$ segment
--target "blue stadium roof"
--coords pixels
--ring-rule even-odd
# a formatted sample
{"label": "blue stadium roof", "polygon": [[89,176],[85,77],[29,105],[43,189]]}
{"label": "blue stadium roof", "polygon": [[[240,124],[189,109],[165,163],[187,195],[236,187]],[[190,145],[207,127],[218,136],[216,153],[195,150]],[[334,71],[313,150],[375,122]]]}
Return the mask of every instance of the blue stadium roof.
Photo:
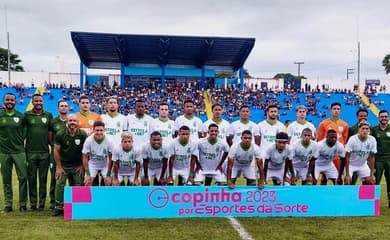
{"label": "blue stadium roof", "polygon": [[125,65],[134,64],[185,65],[200,67],[203,66],[213,66],[228,67],[235,71],[242,67],[254,46],[255,38],[212,37],[183,36],[153,35],[116,34],[104,33],[78,32],[71,32],[72,41],[83,64],[89,68],[108,69],[120,69],[120,64],[124,63]]}

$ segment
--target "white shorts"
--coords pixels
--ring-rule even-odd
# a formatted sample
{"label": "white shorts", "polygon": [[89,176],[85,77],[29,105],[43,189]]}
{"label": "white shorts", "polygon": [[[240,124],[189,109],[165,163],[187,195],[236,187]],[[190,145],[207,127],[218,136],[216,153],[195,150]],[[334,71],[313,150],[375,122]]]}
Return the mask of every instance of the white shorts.
{"label": "white shorts", "polygon": [[333,179],[337,179],[338,177],[338,171],[333,162],[331,161],[329,164],[322,166],[315,165],[315,177],[317,180],[320,174],[321,173],[325,174],[325,175],[329,180],[329,178]]}
{"label": "white shorts", "polygon": [[233,165],[231,178],[237,178],[241,176],[241,174],[247,179],[256,179],[256,175],[254,165],[252,164],[247,165],[243,165],[235,163],[234,165]]}
{"label": "white shorts", "polygon": [[103,167],[105,168],[100,168],[90,167],[89,169],[91,177],[95,178],[97,175],[99,171],[100,171],[103,178],[105,178],[107,173],[107,166]]}
{"label": "white shorts", "polygon": [[197,182],[203,182],[205,179],[205,177],[209,177],[213,179],[214,182],[226,182],[226,175],[219,171],[204,171],[200,170],[196,175],[194,181]]}
{"label": "white shorts", "polygon": [[351,177],[355,172],[361,179],[367,178],[366,177],[370,176],[370,170],[368,165],[366,164],[365,164],[361,166],[349,166],[349,172]]}
{"label": "white shorts", "polygon": [[185,184],[187,182],[189,175],[189,169],[177,169],[173,168],[173,180],[174,182],[177,176],[181,176],[183,178],[183,182],[181,183]]}
{"label": "white shorts", "polygon": [[[127,176],[130,183],[133,183],[134,182],[134,178],[135,174],[118,174],[118,179],[120,183],[123,181],[126,176]],[[140,180],[139,178],[138,180]]]}
{"label": "white shorts", "polygon": [[160,168],[154,168],[152,169],[148,168],[148,173],[149,181],[150,181],[154,178],[156,178],[158,181],[160,178],[162,169]]}
{"label": "white shorts", "polygon": [[300,179],[305,180],[307,178],[308,168],[306,167],[302,167],[304,168],[294,168],[295,172],[295,175],[297,180]]}
{"label": "white shorts", "polygon": [[267,179],[265,180],[271,180],[276,181],[277,184],[280,184],[284,182],[284,165],[283,168],[279,169],[268,169],[267,172]]}

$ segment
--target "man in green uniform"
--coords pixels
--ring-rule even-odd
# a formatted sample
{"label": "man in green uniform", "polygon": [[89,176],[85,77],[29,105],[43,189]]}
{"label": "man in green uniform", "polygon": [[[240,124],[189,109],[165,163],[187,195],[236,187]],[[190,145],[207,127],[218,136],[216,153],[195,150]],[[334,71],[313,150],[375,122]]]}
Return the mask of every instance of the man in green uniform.
{"label": "man in green uniform", "polygon": [[[52,119],[52,114],[43,110],[43,97],[39,94],[33,94],[32,101],[33,109],[25,113],[26,141],[25,149],[26,149],[27,164],[28,178],[29,194],[31,210],[37,210],[37,203],[39,203],[39,210],[43,210],[45,203],[47,187],[47,179],[49,164],[49,145],[51,134],[49,131],[49,126]],[[37,173],[39,177],[39,199],[37,199],[38,194],[37,191]]]}
{"label": "man in green uniform", "polygon": [[87,133],[77,127],[78,123],[77,115],[72,114],[68,116],[67,127],[56,134],[54,140],[54,158],[56,162],[56,184],[55,197],[56,199],[55,204],[55,208],[53,211],[52,216],[58,216],[63,214],[64,188],[67,180],[69,180],[69,186],[81,186],[83,183],[83,179],[84,171],[82,165],[82,151],[83,145],[87,137]]}
{"label": "man in green uniform", "polygon": [[55,191],[56,177],[55,179],[56,166],[54,158],[54,141],[53,141],[56,134],[61,130],[66,128],[66,124],[68,111],[68,104],[65,100],[61,99],[62,100],[59,100],[57,105],[59,116],[51,120],[50,127],[50,131],[52,134],[51,138],[52,140],[51,145],[50,166],[51,179],[50,180],[50,189],[49,193],[50,197],[50,209],[54,209],[55,203]]}
{"label": "man in green uniform", "polygon": [[19,183],[19,202],[20,212],[26,212],[27,196],[27,169],[24,145],[23,121],[24,117],[23,114],[15,110],[16,98],[14,94],[10,93],[6,93],[3,98],[4,110],[0,111],[0,165],[2,177],[5,202],[5,207],[2,213],[7,213],[12,211],[13,198],[12,183],[12,172],[13,164],[15,164],[16,172]]}
{"label": "man in green uniform", "polygon": [[[379,119],[379,124],[371,129],[371,133],[375,138],[377,142],[377,152],[375,158],[375,168],[376,172],[374,174],[376,180],[376,184],[379,185],[382,179],[383,172],[386,180],[388,200],[390,199],[390,133],[389,118],[389,114],[387,110],[381,110],[378,115]],[[390,201],[387,206],[390,207]]]}

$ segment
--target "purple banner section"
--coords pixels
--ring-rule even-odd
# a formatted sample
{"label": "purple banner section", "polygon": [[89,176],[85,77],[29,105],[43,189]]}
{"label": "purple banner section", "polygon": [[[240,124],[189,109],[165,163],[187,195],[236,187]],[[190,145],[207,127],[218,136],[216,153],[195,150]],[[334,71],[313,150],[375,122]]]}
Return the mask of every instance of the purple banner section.
{"label": "purple banner section", "polygon": [[380,202],[380,186],[290,186],[278,187],[268,186],[261,191],[255,187],[237,187],[233,190],[223,187],[204,187],[200,186],[172,187],[159,187],[65,187],[65,194],[64,217],[69,220],[78,219],[112,219],[135,218],[172,218],[195,217],[285,217],[344,216],[379,216]]}

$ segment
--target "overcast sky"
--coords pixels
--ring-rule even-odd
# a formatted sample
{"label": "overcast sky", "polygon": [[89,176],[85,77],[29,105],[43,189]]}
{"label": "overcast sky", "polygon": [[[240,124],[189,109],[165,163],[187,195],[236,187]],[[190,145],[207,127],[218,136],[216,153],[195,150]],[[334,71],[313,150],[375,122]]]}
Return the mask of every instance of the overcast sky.
{"label": "overcast sky", "polygon": [[[268,0],[251,1],[247,0],[184,1],[114,0],[101,1],[95,0],[74,0],[64,1],[42,0],[27,1],[17,0],[0,0],[2,10],[0,16],[0,46],[6,47],[5,5],[7,9],[8,29],[10,33],[11,51],[19,55],[23,65],[27,71],[58,71],[58,56],[64,59],[64,71],[69,72],[79,72],[79,59],[70,38],[70,31],[79,31],[136,34],[157,34],[211,36],[256,37],[256,43],[245,65],[252,75],[258,77],[272,77],[279,72],[290,72],[297,75],[297,66],[294,61],[302,61],[301,74],[311,79],[346,79],[346,68],[357,68],[357,40],[361,42],[361,79],[390,79],[384,72],[381,63],[385,55],[390,53],[390,0],[357,0],[353,1],[331,0],[286,0],[282,1]],[[357,74],[353,74],[352,79],[356,79]]]}

